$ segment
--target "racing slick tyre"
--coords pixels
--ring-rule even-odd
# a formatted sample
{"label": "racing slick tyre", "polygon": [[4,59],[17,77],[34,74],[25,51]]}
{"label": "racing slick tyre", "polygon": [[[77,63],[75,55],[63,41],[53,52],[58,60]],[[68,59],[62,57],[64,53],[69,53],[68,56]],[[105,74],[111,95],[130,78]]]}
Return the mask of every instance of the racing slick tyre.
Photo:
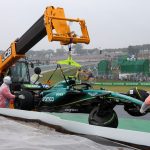
{"label": "racing slick tyre", "polygon": [[[150,94],[146,91],[142,89],[134,88],[132,89],[130,89],[127,93],[127,95],[137,99],[143,102],[145,101],[145,100],[149,95]],[[124,106],[124,110],[127,111],[128,114],[132,116],[135,116],[136,117],[145,115],[145,113],[141,114],[143,113],[140,113],[140,106],[136,105],[132,103],[128,104],[125,104]]]}
{"label": "racing slick tyre", "polygon": [[143,116],[146,114],[144,113],[140,113],[140,107],[139,106],[135,106],[132,104],[128,104],[124,106],[124,109],[129,115],[137,117]]}
{"label": "racing slick tyre", "polygon": [[96,107],[91,111],[91,113],[89,115],[88,121],[89,119],[89,124],[94,125],[108,127],[117,128],[118,126],[118,118],[116,113],[113,109],[109,111],[106,112],[105,115],[98,115],[98,109],[100,108]]}
{"label": "racing slick tyre", "polygon": [[20,90],[19,95],[22,95],[26,98],[22,99],[16,98],[14,103],[14,107],[17,109],[26,110],[32,110],[34,107],[34,103],[33,94],[32,96],[31,92],[25,91],[21,91]]}

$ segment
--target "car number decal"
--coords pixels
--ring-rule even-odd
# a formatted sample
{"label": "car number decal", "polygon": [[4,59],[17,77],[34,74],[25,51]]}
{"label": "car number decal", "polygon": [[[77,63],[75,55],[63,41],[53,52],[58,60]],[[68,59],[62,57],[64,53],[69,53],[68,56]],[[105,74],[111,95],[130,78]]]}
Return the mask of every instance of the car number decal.
{"label": "car number decal", "polygon": [[42,101],[47,102],[53,102],[54,101],[54,97],[43,97]]}

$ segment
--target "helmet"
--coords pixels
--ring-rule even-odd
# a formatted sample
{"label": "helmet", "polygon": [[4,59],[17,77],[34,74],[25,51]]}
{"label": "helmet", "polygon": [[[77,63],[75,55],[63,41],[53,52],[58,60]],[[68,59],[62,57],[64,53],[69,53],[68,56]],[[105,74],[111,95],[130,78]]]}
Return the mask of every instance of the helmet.
{"label": "helmet", "polygon": [[10,76],[5,76],[3,80],[4,83],[8,85],[12,83],[11,78]]}

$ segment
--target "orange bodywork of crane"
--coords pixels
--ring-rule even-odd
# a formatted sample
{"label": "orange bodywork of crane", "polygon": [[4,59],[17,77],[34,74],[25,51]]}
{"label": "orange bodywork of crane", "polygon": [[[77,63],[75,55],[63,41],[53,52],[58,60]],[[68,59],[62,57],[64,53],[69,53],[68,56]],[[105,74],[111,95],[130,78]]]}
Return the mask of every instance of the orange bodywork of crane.
{"label": "orange bodywork of crane", "polygon": [[[47,35],[50,42],[55,41],[60,41],[61,46],[62,45],[66,45],[72,43],[76,44],[77,43],[83,43],[87,44],[91,41],[90,40],[86,25],[84,20],[76,19],[71,19],[65,18],[65,16],[63,8],[55,8],[53,6],[47,7],[45,11],[43,16],[24,34],[21,38],[13,42],[7,50],[1,55],[0,56],[0,76],[5,75],[6,72],[8,68],[12,66],[15,62],[21,58],[25,57],[25,53],[45,36]],[[73,31],[71,31],[70,27],[67,23],[67,20],[69,22],[76,22],[80,24],[81,30],[82,35],[80,37],[76,35]],[[31,34],[34,33],[35,37]],[[38,31],[37,33],[36,35],[36,31]]]}
{"label": "orange bodywork of crane", "polygon": [[4,76],[8,68],[11,66],[18,60],[25,57],[25,55],[21,55],[16,53],[16,42],[12,42],[14,43],[11,43],[10,47],[1,55],[0,56],[0,76]]}
{"label": "orange bodywork of crane", "polygon": [[[84,20],[76,19],[71,19],[65,18],[65,16],[63,8],[58,8],[56,9],[52,7],[47,7],[49,8],[46,8],[44,15],[45,20],[45,24],[48,37],[48,40],[51,41],[61,41],[62,46],[63,45],[66,45],[70,43],[84,43],[88,44],[90,40],[89,41],[89,37],[86,25]],[[78,22],[80,25],[82,33],[82,36],[80,37],[78,37],[70,31],[70,27],[67,25],[67,21],[74,22]],[[53,29],[55,29],[56,33],[53,33]]]}

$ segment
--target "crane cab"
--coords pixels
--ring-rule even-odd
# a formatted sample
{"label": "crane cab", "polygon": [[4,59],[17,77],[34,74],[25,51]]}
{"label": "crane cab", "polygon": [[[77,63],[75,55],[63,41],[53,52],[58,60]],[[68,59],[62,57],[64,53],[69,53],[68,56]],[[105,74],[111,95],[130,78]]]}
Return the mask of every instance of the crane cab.
{"label": "crane cab", "polygon": [[30,78],[29,63],[26,61],[17,61],[16,63],[9,68],[7,75],[11,76],[12,82],[11,89],[14,91],[20,91],[21,89],[21,85],[24,84],[30,84]]}

